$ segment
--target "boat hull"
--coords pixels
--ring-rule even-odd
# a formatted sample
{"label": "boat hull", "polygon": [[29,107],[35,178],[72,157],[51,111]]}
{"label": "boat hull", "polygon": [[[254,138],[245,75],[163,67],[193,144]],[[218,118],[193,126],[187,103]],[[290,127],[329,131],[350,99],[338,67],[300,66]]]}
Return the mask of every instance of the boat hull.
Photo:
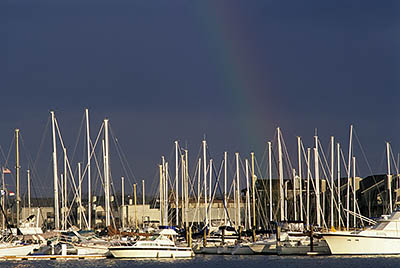
{"label": "boat hull", "polygon": [[400,254],[400,237],[393,237],[373,236],[350,234],[331,234],[325,234],[323,235],[330,249],[332,254],[339,255],[363,255]]}
{"label": "boat hull", "polygon": [[38,247],[38,245],[32,244],[30,245],[24,245],[4,246],[0,246],[0,257],[11,256],[25,256],[33,252],[34,249]]}
{"label": "boat hull", "polygon": [[118,258],[186,258],[191,257],[194,255],[192,250],[190,248],[180,247],[152,248],[118,247],[110,247],[109,250],[113,257]]}
{"label": "boat hull", "polygon": [[[284,242],[280,242],[277,248],[277,254],[280,255],[307,255],[310,251],[311,253],[311,247],[310,243],[302,244],[298,243]],[[314,252],[319,255],[327,255],[331,254],[331,253],[327,244],[325,241],[321,240],[313,243],[313,252]]]}

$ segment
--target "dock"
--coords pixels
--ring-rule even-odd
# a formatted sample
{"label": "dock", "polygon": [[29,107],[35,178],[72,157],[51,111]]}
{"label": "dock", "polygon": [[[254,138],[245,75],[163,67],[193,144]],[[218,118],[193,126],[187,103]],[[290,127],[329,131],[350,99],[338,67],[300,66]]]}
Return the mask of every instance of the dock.
{"label": "dock", "polygon": [[0,257],[0,261],[24,260],[76,260],[95,259],[103,259],[107,258],[106,256],[94,255],[29,255],[27,256],[8,256]]}

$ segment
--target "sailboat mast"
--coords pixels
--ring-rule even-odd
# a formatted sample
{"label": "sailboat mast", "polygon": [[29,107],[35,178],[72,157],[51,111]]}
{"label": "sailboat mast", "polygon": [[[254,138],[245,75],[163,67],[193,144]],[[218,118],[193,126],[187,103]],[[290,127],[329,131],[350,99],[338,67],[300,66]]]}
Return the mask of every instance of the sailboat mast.
{"label": "sailboat mast", "polygon": [[86,122],[87,150],[87,176],[88,182],[87,180],[88,186],[88,228],[90,231],[91,227],[91,221],[92,215],[91,217],[92,209],[92,205],[91,186],[91,158],[90,139],[89,119],[89,113],[87,108],[85,111],[86,118]]}
{"label": "sailboat mast", "polygon": [[238,229],[240,225],[241,227],[241,223],[240,206],[240,183],[239,166],[239,153],[237,152],[235,153],[236,161],[236,188],[237,202],[236,206],[237,212],[237,227]]}
{"label": "sailboat mast", "polygon": [[178,141],[175,141],[175,193],[175,204],[176,210],[175,215],[176,213],[175,222],[176,226],[178,226],[179,222],[179,168],[178,149]]}
{"label": "sailboat mast", "polygon": [[300,221],[303,221],[303,202],[302,177],[302,169],[301,150],[301,137],[297,137],[298,145],[298,173],[299,189],[300,207]]}
{"label": "sailboat mast", "polygon": [[268,142],[268,159],[269,183],[269,204],[270,208],[269,211],[270,213],[269,218],[271,222],[273,218],[273,205],[272,186],[272,143],[270,142]]}
{"label": "sailboat mast", "polygon": [[205,208],[204,206],[205,212],[205,223],[207,227],[209,224],[208,220],[207,205],[207,166],[206,149],[206,140],[203,140],[203,170],[204,188],[204,198]]}
{"label": "sailboat mast", "polygon": [[[200,205],[201,191],[200,187],[201,183],[201,158],[199,158],[198,161],[198,177],[197,184],[198,182],[197,189],[198,187],[197,192],[197,193],[198,199],[197,197],[198,203],[198,205]],[[198,224],[200,227],[200,211],[198,208],[197,212],[198,218]]]}
{"label": "sailboat mast", "polygon": [[297,178],[296,171],[297,170],[293,169],[293,197],[294,213],[295,221],[299,220],[298,219],[297,208],[297,191],[296,193],[297,182],[296,184]]}
{"label": "sailboat mast", "polygon": [[311,162],[311,148],[307,148],[307,176],[306,195],[306,224],[308,228],[310,225],[310,187],[311,171],[310,164],[311,166],[310,160]]}
{"label": "sailboat mast", "polygon": [[347,231],[349,229],[350,213],[350,184],[351,182],[350,177],[351,165],[352,147],[352,139],[353,125],[351,125],[350,128],[350,132],[349,151],[348,159],[347,174],[347,185],[346,206],[347,211],[346,214],[346,227]]}
{"label": "sailboat mast", "polygon": [[316,204],[317,226],[320,227],[321,225],[321,218],[320,207],[321,209],[320,200],[320,191],[319,164],[318,142],[318,136],[315,136],[315,146],[314,150],[315,170],[315,182],[316,190],[315,188]]}
{"label": "sailboat mast", "polygon": [[59,209],[58,188],[58,177],[57,162],[56,141],[55,119],[54,111],[51,111],[52,127],[53,150],[53,172],[54,192],[54,206],[55,224],[54,229],[59,230]]}
{"label": "sailboat mast", "polygon": [[334,138],[335,137],[331,136],[331,200],[330,204],[331,224],[331,228],[334,227]]}
{"label": "sailboat mast", "polygon": [[255,238],[256,220],[256,212],[255,206],[256,184],[255,186],[256,180],[255,171],[255,167],[254,160],[255,162],[254,152],[251,152],[251,162],[252,168],[251,166],[252,174],[252,210],[253,218],[252,230],[253,242],[255,242]]}
{"label": "sailboat mast", "polygon": [[61,179],[61,183],[63,184],[64,198],[63,217],[63,230],[66,230],[67,226],[67,210],[68,206],[67,185],[67,157],[66,148],[63,148],[64,166],[64,171],[63,169],[64,174],[62,175],[64,175]]}
{"label": "sailboat mast", "polygon": [[124,183],[124,177],[121,177],[121,206],[122,214],[121,212],[122,224],[122,228],[124,231],[125,227],[125,202],[124,198],[125,200]]}
{"label": "sailboat mast", "polygon": [[188,228],[189,221],[188,220],[189,199],[189,182],[188,161],[188,150],[185,150],[185,215],[186,223],[185,227]]}
{"label": "sailboat mast", "polygon": [[356,172],[355,168],[356,164],[356,160],[354,156],[352,157],[353,169],[353,226],[355,229],[356,225]]}
{"label": "sailboat mast", "polygon": [[390,146],[389,142],[386,142],[387,152],[387,171],[388,169],[387,177],[387,181],[389,197],[389,205],[390,215],[393,211],[392,202],[392,196],[391,183],[392,177],[391,173],[390,158]]}
{"label": "sailboat mast", "polygon": [[30,171],[28,168],[27,173],[27,178],[28,194],[28,210],[30,214],[31,211],[31,184],[30,180],[31,182],[30,175]]}
{"label": "sailboat mast", "polygon": [[20,222],[20,173],[19,154],[19,129],[15,129],[16,150],[16,194],[17,211],[16,218],[16,227],[19,228]]}
{"label": "sailboat mast", "polygon": [[284,194],[283,169],[282,152],[281,137],[280,128],[277,128],[278,136],[278,160],[279,176],[280,196],[280,220],[283,221],[285,220],[285,215],[284,210],[285,204],[284,199]]}
{"label": "sailboat mast", "polygon": [[159,166],[160,183],[160,191],[159,189],[160,195],[160,203],[159,201],[160,209],[160,221],[161,225],[164,225],[163,219],[163,166],[161,163]]}
{"label": "sailboat mast", "polygon": [[79,200],[78,198],[79,204],[79,225],[80,231],[82,228],[82,194],[82,181],[81,168],[81,164],[79,161],[78,166],[78,186]]}
{"label": "sailboat mast", "polygon": [[248,159],[245,159],[245,163],[246,179],[246,201],[245,212],[246,210],[245,217],[246,215],[245,224],[245,228],[250,229],[252,225],[251,225],[250,206],[249,186],[249,166]]}
{"label": "sailboat mast", "polygon": [[341,200],[341,191],[340,174],[340,145],[341,144],[337,143],[337,182],[338,206],[338,226],[340,231],[341,225],[341,205],[342,207]]}
{"label": "sailboat mast", "polygon": [[227,199],[226,201],[227,195],[227,153],[225,150],[224,155],[224,225],[228,224],[227,223]]}
{"label": "sailboat mast", "polygon": [[166,225],[169,225],[168,216],[168,211],[169,203],[168,205],[169,200],[168,191],[169,171],[168,166],[168,162],[165,162],[164,168],[165,166],[164,181],[164,217],[164,221]]}
{"label": "sailboat mast", "polygon": [[109,140],[108,125],[109,121],[108,119],[104,119],[104,158],[105,168],[104,172],[105,184],[105,203],[106,223],[106,227],[110,226],[111,221],[110,218],[110,195],[109,166]]}
{"label": "sailboat mast", "polygon": [[209,162],[209,203],[208,218],[210,222],[210,227],[212,224],[212,184],[212,175],[213,159],[210,159]]}

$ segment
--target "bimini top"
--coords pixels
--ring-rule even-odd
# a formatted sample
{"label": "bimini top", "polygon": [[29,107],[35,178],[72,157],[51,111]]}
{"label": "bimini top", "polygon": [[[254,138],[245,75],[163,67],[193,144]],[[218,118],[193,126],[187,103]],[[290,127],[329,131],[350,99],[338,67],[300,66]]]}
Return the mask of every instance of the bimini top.
{"label": "bimini top", "polygon": [[158,233],[158,234],[163,235],[178,235],[176,231],[172,229],[161,229]]}

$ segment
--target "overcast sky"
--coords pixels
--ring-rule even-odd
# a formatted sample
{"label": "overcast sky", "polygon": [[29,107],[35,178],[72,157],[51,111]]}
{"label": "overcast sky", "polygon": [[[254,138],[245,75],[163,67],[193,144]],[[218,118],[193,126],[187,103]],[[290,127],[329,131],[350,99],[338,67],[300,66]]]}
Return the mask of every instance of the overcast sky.
{"label": "overcast sky", "polygon": [[[0,95],[1,101],[0,144],[7,155],[15,128],[20,128],[25,146],[22,150],[34,158],[41,151],[38,176],[44,191],[51,191],[50,140],[49,127],[45,130],[50,110],[55,110],[67,147],[73,150],[85,108],[90,108],[92,135],[94,140],[102,120],[108,116],[113,132],[122,146],[136,179],[151,184],[156,177],[161,154],[170,159],[175,139],[188,148],[193,163],[198,153],[202,138],[206,136],[211,154],[219,164],[224,150],[228,151],[232,162],[234,153],[238,150],[244,160],[253,150],[260,161],[266,148],[266,141],[274,139],[276,127],[281,126],[287,147],[293,155],[292,162],[296,165],[296,136],[301,136],[306,147],[311,147],[316,128],[325,151],[329,150],[329,136],[334,135],[347,151],[350,124],[354,124],[356,132],[373,172],[385,172],[385,141],[391,141],[395,158],[399,150],[399,63],[400,11],[397,1],[204,1],[147,1],[141,1],[8,0],[0,2]],[[369,175],[360,149],[355,149],[361,176]],[[112,167],[114,181],[124,174],[114,153]],[[28,161],[23,159],[22,170],[27,169]],[[15,161],[12,153],[8,161]],[[44,135],[45,139],[41,149],[41,140]],[[155,190],[155,183],[149,189]]]}

